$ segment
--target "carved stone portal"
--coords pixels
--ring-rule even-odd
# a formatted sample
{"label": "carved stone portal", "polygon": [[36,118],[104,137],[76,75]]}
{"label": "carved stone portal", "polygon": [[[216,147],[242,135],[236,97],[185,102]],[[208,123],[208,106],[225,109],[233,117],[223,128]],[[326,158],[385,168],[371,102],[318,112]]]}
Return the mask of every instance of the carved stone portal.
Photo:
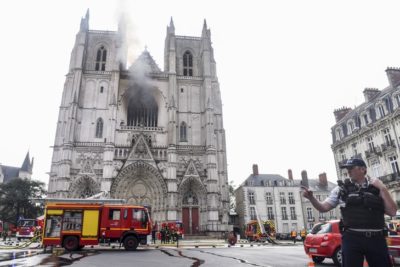
{"label": "carved stone portal", "polygon": [[165,211],[167,196],[167,188],[162,176],[161,175],[158,170],[149,164],[141,161],[137,161],[122,169],[111,185],[110,193],[113,198],[126,199],[128,203],[140,205],[147,205],[151,207],[152,214],[153,218],[163,219],[162,211]]}

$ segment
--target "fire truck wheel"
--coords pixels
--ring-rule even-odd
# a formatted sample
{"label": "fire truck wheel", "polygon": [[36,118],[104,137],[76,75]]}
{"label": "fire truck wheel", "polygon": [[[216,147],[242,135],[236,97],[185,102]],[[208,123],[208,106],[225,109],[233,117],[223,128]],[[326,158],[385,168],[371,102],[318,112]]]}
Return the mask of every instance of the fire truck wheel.
{"label": "fire truck wheel", "polygon": [[79,241],[77,237],[75,236],[66,236],[63,242],[63,246],[66,250],[70,251],[74,251],[78,249],[79,247]]}
{"label": "fire truck wheel", "polygon": [[127,236],[124,240],[124,242],[123,242],[125,250],[130,251],[136,250],[136,249],[138,245],[138,241],[136,237],[134,236]]}

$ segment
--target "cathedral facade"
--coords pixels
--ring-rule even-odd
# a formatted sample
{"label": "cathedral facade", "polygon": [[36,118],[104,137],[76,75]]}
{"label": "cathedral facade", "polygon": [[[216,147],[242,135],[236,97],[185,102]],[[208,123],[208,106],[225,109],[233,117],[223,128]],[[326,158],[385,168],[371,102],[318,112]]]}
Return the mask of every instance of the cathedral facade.
{"label": "cathedral facade", "polygon": [[49,181],[49,197],[64,198],[86,198],[102,192],[111,198],[124,199],[129,203],[149,206],[153,221],[183,221],[186,233],[191,234],[203,233],[208,234],[227,230],[229,204],[225,136],[223,125],[222,106],[210,33],[205,21],[200,37],[176,36],[172,18],[166,33],[164,55],[164,71],[160,69],[146,49],[131,66],[127,67],[127,35],[121,22],[117,31],[89,30],[89,12],[82,20],[71,55],[69,71],[66,77],[59,113]]}

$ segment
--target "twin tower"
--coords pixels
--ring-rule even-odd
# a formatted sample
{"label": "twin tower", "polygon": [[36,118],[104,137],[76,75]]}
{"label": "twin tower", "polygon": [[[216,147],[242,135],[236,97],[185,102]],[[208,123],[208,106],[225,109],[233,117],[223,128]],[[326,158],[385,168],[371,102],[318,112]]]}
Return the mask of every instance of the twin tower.
{"label": "twin tower", "polygon": [[164,53],[164,71],[159,68],[148,51],[144,51],[131,66],[127,67],[128,40],[124,25],[120,23],[117,31],[89,30],[89,11],[81,22],[71,56],[69,70],[65,81],[59,113],[49,181],[49,197],[66,198],[85,198],[101,193],[111,198],[127,199],[128,203],[150,206],[153,222],[172,221],[183,221],[186,234],[206,234],[211,235],[227,230],[229,206],[225,134],[223,126],[222,105],[210,33],[205,21],[200,37],[177,36],[172,18],[167,30]]}

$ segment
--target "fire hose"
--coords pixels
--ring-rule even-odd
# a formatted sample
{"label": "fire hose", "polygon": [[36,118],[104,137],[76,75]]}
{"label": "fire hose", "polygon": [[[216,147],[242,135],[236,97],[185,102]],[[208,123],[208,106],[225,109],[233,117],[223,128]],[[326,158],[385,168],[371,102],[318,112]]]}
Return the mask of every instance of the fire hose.
{"label": "fire hose", "polygon": [[25,242],[21,243],[17,243],[19,244],[13,246],[11,245],[0,245],[0,249],[20,249],[28,247],[30,245],[40,239],[41,234],[37,234],[29,240]]}

